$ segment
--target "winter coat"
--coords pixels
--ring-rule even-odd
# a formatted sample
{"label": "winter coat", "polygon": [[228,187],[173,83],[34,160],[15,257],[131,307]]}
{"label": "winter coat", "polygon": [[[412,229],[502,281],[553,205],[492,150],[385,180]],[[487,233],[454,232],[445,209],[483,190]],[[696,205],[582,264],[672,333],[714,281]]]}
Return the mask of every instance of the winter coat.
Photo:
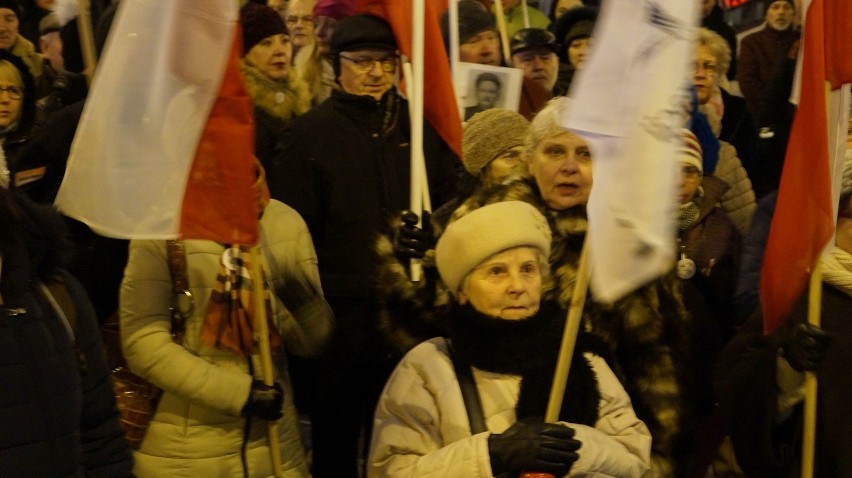
{"label": "winter coat", "polygon": [[735,148],[725,141],[720,141],[719,159],[713,175],[727,183],[730,187],[720,200],[722,209],[728,214],[737,227],[741,234],[745,234],[749,229],[752,218],[757,208],[756,200],[751,181],[738,156]]}
{"label": "winter coat", "polygon": [[[376,410],[372,443],[368,461],[368,477],[390,477],[463,476],[473,478],[489,478],[493,476],[488,449],[488,439],[492,433],[502,433],[516,421],[515,406],[520,392],[521,380],[519,376],[494,373],[473,368],[473,375],[482,403],[483,414],[488,431],[471,435],[468,416],[445,339],[435,338],[417,346],[405,356],[389,379]],[[598,382],[601,398],[599,404],[599,420],[592,426],[570,423],[576,433],[575,438],[583,444],[579,452],[580,459],[572,466],[572,473],[591,473],[595,476],[641,477],[648,469],[651,438],[646,427],[635,415],[630,405],[630,398],[604,360],[598,356],[587,353],[585,357],[591,365]]]}
{"label": "winter coat", "polygon": [[[20,223],[11,225],[8,217],[0,217],[2,269],[0,281],[0,365],[0,447],[0,474],[12,477],[87,477],[110,478],[132,476],[133,458],[120,426],[110,378],[110,370],[93,310],[80,284],[61,268],[69,248],[64,238],[62,219],[52,209],[36,206],[21,196],[15,199],[21,217]],[[53,280],[63,283],[73,305],[68,328],[36,289],[37,283]],[[69,328],[76,343],[74,347]]]}
{"label": "winter coat", "polygon": [[274,156],[274,148],[287,124],[295,117],[308,111],[311,107],[309,94],[307,85],[295,72],[291,72],[284,81],[276,81],[271,79],[254,67],[242,61],[240,65],[247,91],[252,99],[256,130],[255,141],[255,154],[265,169],[269,168]]}
{"label": "winter coat", "polygon": [[791,27],[782,31],[775,30],[768,26],[741,39],[737,78],[740,89],[748,104],[749,109],[753,116],[757,117],[763,104],[769,80],[782,58],[786,56],[794,42],[799,39],[800,33]]}
{"label": "winter coat", "polygon": [[[800,464],[802,408],[800,389],[794,408],[786,419],[781,420],[778,375],[792,375],[801,384],[803,374],[794,371],[779,354],[779,338],[788,327],[807,320],[807,300],[803,298],[787,323],[770,335],[763,335],[763,316],[757,311],[723,351],[717,364],[715,386],[720,403],[727,416],[737,461],[747,476],[757,478],[800,477]],[[820,478],[852,477],[852,436],[849,432],[852,422],[848,411],[849,397],[852,392],[852,376],[849,372],[849,365],[852,361],[852,323],[849,319],[852,308],[852,297],[825,282],[822,288],[821,327],[835,337],[818,371],[817,394],[816,466],[814,476]]]}
{"label": "winter coat", "polygon": [[[0,158],[0,173],[6,174],[2,169],[8,169],[10,177],[1,179],[7,186],[14,183],[17,170],[17,157],[26,144],[30,143],[30,134],[34,123],[36,106],[36,81],[29,67],[23,59],[8,51],[0,49],[0,60],[8,61],[17,69],[20,74],[24,91],[19,118],[15,124],[10,127],[8,131],[0,132],[0,145],[2,145],[2,158]],[[20,37],[16,45],[20,44],[20,40],[27,41]]]}
{"label": "winter coat", "polygon": [[737,278],[741,243],[741,235],[727,214],[717,206],[719,197],[729,186],[717,178],[711,176],[703,179],[702,187],[704,194],[698,216],[693,224],[680,233],[679,259],[685,258],[694,261],[696,268],[695,275],[683,281],[683,301],[692,318],[692,344],[690,348],[692,367],[689,377],[692,382],[691,389],[696,390],[696,413],[704,417],[713,413],[714,401],[712,391],[712,372],[715,359],[724,344],[733,334],[733,330],[737,322],[732,303]]}
{"label": "winter coat", "polygon": [[[131,370],[163,389],[163,394],[140,449],[136,453],[136,473],[141,477],[243,476],[241,449],[245,446],[245,460],[250,478],[272,476],[265,420],[243,418],[241,411],[248,398],[252,379],[248,360],[232,352],[200,344],[200,337],[211,291],[216,281],[224,246],[213,241],[185,240],[188,285],[195,301],[192,316],[187,319],[184,344],[174,343],[170,335],[169,306],[172,300],[172,285],[164,241],[134,241],[130,245],[130,257],[121,290],[120,309],[123,352]],[[272,302],[273,318],[287,351],[302,356],[316,354],[330,333],[332,315],[321,294],[311,293],[288,299],[288,292],[295,291],[294,285],[308,283],[317,291],[321,290],[311,238],[304,223],[294,210],[273,200],[265,210],[261,223],[260,250],[270,288],[274,293]],[[276,379],[284,388],[283,418],[278,421],[283,477],[308,477],[308,470],[300,437],[284,351],[273,351]],[[261,368],[255,358],[253,368],[256,378]]]}
{"label": "winter coat", "polygon": [[754,178],[755,171],[757,171],[758,153],[758,129],[755,119],[748,110],[744,99],[729,93],[724,89],[720,88],[724,111],[721,120],[721,130],[719,134],[719,139],[728,142],[734,147],[750,178]]}
{"label": "winter coat", "polygon": [[[372,245],[378,233],[389,233],[391,219],[409,206],[410,164],[410,133],[408,104],[392,89],[378,102],[370,96],[358,96],[335,90],[328,100],[291,122],[285,132],[272,168],[267,173],[272,196],[293,207],[305,220],[312,235],[321,266],[320,273],[327,297],[362,298],[374,296],[376,268]],[[427,122],[424,126],[424,150],[432,204],[441,204],[453,197],[460,162]],[[364,324],[341,324],[339,330],[364,328]]]}
{"label": "winter coat", "polygon": [[[684,379],[690,364],[688,358],[690,319],[681,301],[679,280],[671,273],[647,284],[611,305],[598,304],[588,299],[584,313],[584,329],[604,341],[615,361],[609,364],[631,397],[636,414],[648,427],[654,439],[652,446],[652,476],[673,476],[673,467],[688,467],[689,453],[675,451],[681,436],[687,433],[692,412]],[[439,321],[440,311],[449,301],[446,290],[431,267],[435,258],[430,254],[423,260],[425,277],[436,279],[413,283],[408,279],[405,267],[395,259],[390,238],[379,238],[376,248],[380,256],[379,284],[385,306],[380,315],[380,325],[391,341],[402,351],[443,328]],[[508,200],[520,200],[534,205],[549,219],[553,236],[550,262],[553,281],[543,293],[543,299],[552,300],[567,308],[571,302],[580,254],[587,227],[585,209],[581,207],[562,211],[551,210],[546,207],[534,182],[528,179],[483,189],[472,196],[455,211],[454,218],[487,204]]]}

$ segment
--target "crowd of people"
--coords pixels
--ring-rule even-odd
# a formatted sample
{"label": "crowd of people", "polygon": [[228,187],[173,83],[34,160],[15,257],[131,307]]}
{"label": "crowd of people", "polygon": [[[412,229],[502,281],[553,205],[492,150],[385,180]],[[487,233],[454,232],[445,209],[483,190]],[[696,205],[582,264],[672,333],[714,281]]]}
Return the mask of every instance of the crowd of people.
{"label": "crowd of people", "polygon": [[[553,424],[544,420],[568,311],[576,297],[596,153],[585,139],[559,125],[573,107],[571,86],[593,47],[601,1],[458,0],[456,36],[446,10],[438,19],[445,46],[466,63],[521,70],[517,109],[501,102],[513,85],[489,69],[472,80],[477,102],[459,109],[463,124],[460,157],[427,120],[422,133],[427,183],[434,211],[409,212],[413,123],[401,80],[400,45],[389,22],[354,0],[240,0],[240,72],[253,107],[255,130],[254,200],[261,233],[258,248],[200,240],[120,240],[103,237],[53,207],[89,88],[80,33],[82,20],[74,0],[0,0],[0,378],[0,473],[12,476],[179,477],[492,477],[534,472],[563,476],[726,478],[799,476],[804,373],[819,373],[816,477],[852,476],[844,401],[852,388],[846,371],[852,337],[844,321],[852,306],[852,155],[847,153],[833,250],[823,258],[823,327],[807,324],[805,300],[776,331],[764,335],[758,296],[759,273],[795,106],[788,102],[800,37],[799,4],[791,0],[765,0],[765,25],[738,41],[717,0],[697,0],[702,19],[695,36],[691,112],[676,131],[678,194],[671,198],[675,254],[670,270],[610,304],[586,297],[564,397]],[[122,354],[131,370],[163,391],[141,444],[133,449],[123,436],[99,325],[120,323]],[[95,45],[100,53],[121,0],[90,0]],[[264,378],[251,323],[261,305],[267,312],[273,384]],[[172,328],[176,293],[192,298],[180,335]],[[263,287],[253,287],[249,269],[262,269]],[[414,281],[411,262],[418,263],[423,273]]]}

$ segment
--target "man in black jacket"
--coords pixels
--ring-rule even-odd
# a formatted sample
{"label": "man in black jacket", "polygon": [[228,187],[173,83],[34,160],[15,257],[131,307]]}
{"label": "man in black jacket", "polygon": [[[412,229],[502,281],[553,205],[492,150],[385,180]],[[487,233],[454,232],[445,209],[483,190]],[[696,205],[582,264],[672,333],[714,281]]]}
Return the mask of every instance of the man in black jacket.
{"label": "man in black jacket", "polygon": [[[341,89],[311,111],[295,119],[285,131],[277,155],[268,174],[271,195],[299,211],[309,227],[318,256],[320,273],[325,295],[336,316],[337,329],[325,354],[311,365],[310,383],[315,387],[309,400],[297,396],[298,403],[310,406],[311,415],[314,477],[357,478],[358,443],[361,433],[369,434],[375,403],[395,363],[377,327],[374,243],[379,233],[387,233],[399,212],[409,207],[410,163],[410,132],[408,105],[393,86],[399,68],[397,47],[391,28],[383,19],[369,15],[354,15],[338,22],[331,43],[334,72]],[[424,126],[424,151],[432,203],[437,206],[453,197],[455,180],[460,162],[427,122]],[[295,377],[296,394],[307,393]]]}

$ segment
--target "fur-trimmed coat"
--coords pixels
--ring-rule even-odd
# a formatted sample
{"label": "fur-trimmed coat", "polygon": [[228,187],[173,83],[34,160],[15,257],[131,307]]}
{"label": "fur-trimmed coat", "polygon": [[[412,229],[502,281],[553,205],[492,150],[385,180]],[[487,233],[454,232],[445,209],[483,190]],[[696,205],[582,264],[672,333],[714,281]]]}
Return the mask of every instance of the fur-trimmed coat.
{"label": "fur-trimmed coat", "polygon": [[244,60],[239,64],[245,80],[247,90],[252,100],[256,125],[255,146],[256,155],[265,169],[269,169],[275,146],[288,123],[294,118],[308,111],[311,106],[311,100],[307,85],[295,71],[291,72],[284,81],[277,81],[270,78]]}
{"label": "fur-trimmed coat", "polygon": [[[690,450],[682,439],[689,431],[691,404],[684,382],[688,365],[689,342],[691,322],[682,301],[679,280],[671,273],[642,287],[611,305],[598,304],[587,299],[583,318],[584,330],[603,339],[613,359],[610,365],[630,395],[637,414],[647,425],[653,435],[651,476],[672,476],[689,466]],[[441,334],[440,311],[449,301],[445,288],[430,269],[434,262],[430,253],[423,261],[426,277],[436,279],[412,283],[408,278],[405,267],[393,256],[393,246],[390,238],[380,238],[377,247],[381,262],[379,281],[386,307],[379,320],[390,341],[403,352],[426,338]],[[555,211],[547,209],[533,180],[520,180],[479,191],[462,204],[453,215],[453,219],[487,204],[509,200],[520,200],[534,205],[548,218],[553,232],[551,259],[552,275],[545,287],[544,299],[556,300],[565,308],[570,304],[581,250],[587,227],[585,208],[573,208],[566,211]]]}

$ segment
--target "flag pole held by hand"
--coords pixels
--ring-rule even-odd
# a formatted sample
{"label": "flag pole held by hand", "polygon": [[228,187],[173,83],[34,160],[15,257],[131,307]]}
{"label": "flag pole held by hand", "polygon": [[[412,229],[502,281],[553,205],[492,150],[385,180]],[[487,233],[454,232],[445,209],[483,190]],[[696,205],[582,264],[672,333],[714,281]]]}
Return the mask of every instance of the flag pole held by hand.
{"label": "flag pole held by hand", "polygon": [[[261,366],[262,380],[267,385],[273,385],[274,377],[268,326],[266,311],[265,292],[263,280],[261,256],[258,245],[251,248],[251,262],[253,266],[250,270],[254,308],[253,329],[258,345],[258,350]],[[277,421],[268,421],[268,437],[270,456],[273,468],[274,477],[280,478],[282,465]]]}

